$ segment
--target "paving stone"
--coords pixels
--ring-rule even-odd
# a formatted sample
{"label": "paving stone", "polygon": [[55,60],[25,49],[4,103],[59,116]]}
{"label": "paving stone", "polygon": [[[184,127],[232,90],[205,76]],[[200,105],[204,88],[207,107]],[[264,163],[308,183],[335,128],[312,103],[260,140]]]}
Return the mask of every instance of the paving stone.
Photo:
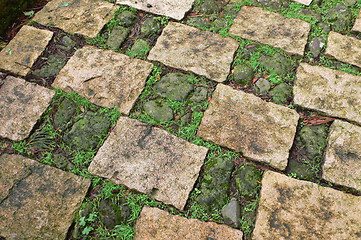
{"label": "paving stone", "polygon": [[357,18],[353,27],[352,30],[353,31],[361,32],[361,9],[358,17],[359,18]]}
{"label": "paving stone", "polygon": [[17,34],[9,43],[0,53],[0,70],[17,74],[21,76],[26,76],[30,71],[35,62],[44,51],[53,36],[52,32],[46,30],[42,30],[29,26],[23,26]]}
{"label": "paving stone", "polygon": [[209,106],[205,113],[198,131],[197,135],[207,140],[211,140],[215,143],[243,153],[245,157],[267,163],[274,167],[282,170],[286,168],[289,151],[292,145],[299,116],[296,111],[290,109],[282,106],[271,103],[267,103],[254,95],[235,90],[228,86],[219,84],[214,92]]}
{"label": "paving stone", "polygon": [[361,67],[361,40],[355,39],[357,38],[347,36],[334,32],[331,31],[328,36],[328,41],[326,50],[325,54],[328,54],[336,58],[337,60],[352,64]]}
{"label": "paving stone", "polygon": [[27,82],[23,79],[7,76],[3,84],[0,89],[0,136],[6,138],[16,141],[24,140],[29,134],[39,118],[48,107],[55,93],[55,91],[39,86],[33,83]]}
{"label": "paving stone", "polygon": [[134,240],[144,240],[142,239],[152,240],[186,239],[209,240],[218,239],[237,240],[242,239],[243,234],[240,230],[233,229],[225,225],[217,224],[213,222],[202,222],[196,219],[189,219],[180,216],[172,215],[165,211],[156,208],[152,208],[145,206],[142,211],[136,223],[135,229]]}
{"label": "paving stone", "polygon": [[361,127],[356,126],[349,123],[338,120],[335,120],[331,126],[330,135],[326,152],[325,162],[323,166],[323,173],[322,178],[328,181],[341,185],[356,189],[356,190],[361,191],[361,178],[360,174],[361,170],[361,150],[359,146],[361,145]]}
{"label": "paving stone", "polygon": [[187,71],[191,71],[197,74],[202,75],[212,80],[219,82],[224,82],[230,71],[230,66],[233,60],[234,53],[238,47],[238,43],[233,38],[224,38],[220,35],[205,31],[202,31],[193,27],[174,22],[170,22],[163,31],[161,36],[159,37],[155,46],[150,52],[148,59],[162,62],[164,64],[169,66]]}
{"label": "paving stone", "polygon": [[295,2],[300,3],[304,5],[309,6],[313,0],[292,0]]}
{"label": "paving stone", "polygon": [[345,239],[360,239],[361,233],[360,229],[361,225],[361,198],[313,183],[299,180],[274,172],[266,171],[263,178],[258,211],[255,227],[253,234],[253,239],[261,240],[266,239],[328,239],[332,240]]}
{"label": "paving stone", "polygon": [[125,55],[108,50],[102,50],[91,46],[87,46],[78,50],[59,73],[52,86],[68,91],[74,91],[86,98],[93,103],[105,107],[115,107],[122,113],[128,114],[144,87],[146,79],[152,69],[152,64],[138,59],[133,59]]}
{"label": "paving stone", "polygon": [[92,38],[96,37],[101,30],[108,21],[111,20],[115,12],[119,7],[106,1],[100,0],[52,0],[40,11],[36,14],[32,20],[43,25],[60,28],[66,32],[73,34],[80,34]]}
{"label": "paving stone", "polygon": [[156,199],[162,201],[167,204],[171,204],[180,209],[182,209],[186,203],[189,194],[192,189],[197,178],[207,152],[206,148],[197,146],[182,139],[178,138],[163,130],[152,127],[136,120],[125,117],[121,117],[118,121],[116,126],[95,157],[89,168],[90,173],[109,179],[117,184],[123,184],[144,193],[150,194]]}
{"label": "paving stone", "polygon": [[269,44],[274,47],[280,48],[290,53],[301,55],[303,55],[304,49],[307,42],[308,34],[310,30],[310,23],[294,18],[286,18],[279,14],[256,7],[243,6],[235,18],[234,23],[230,28],[229,33],[244,38],[260,42],[264,44]]}
{"label": "paving stone", "polygon": [[141,0],[117,0],[116,4],[132,6],[133,7],[144,11],[153,13],[159,15],[164,15],[168,17],[173,18],[177,20],[182,20],[184,17],[185,13],[189,11],[191,8],[193,4],[194,0],[161,0],[163,1],[155,0],[149,0],[145,1]]}
{"label": "paving stone", "polygon": [[302,62],[297,70],[297,79],[294,86],[294,104],[307,108],[317,110],[325,113],[328,115],[341,118],[344,118],[361,123],[361,114],[360,110],[361,106],[361,78],[357,76],[340,71],[318,66],[312,66]]}
{"label": "paving stone", "polygon": [[37,162],[19,155],[11,155],[5,154],[0,157],[0,230],[1,236],[7,239],[37,239],[41,236],[42,239],[65,239],[69,228],[73,221],[74,216],[85,196],[90,185],[90,180],[75,175]]}

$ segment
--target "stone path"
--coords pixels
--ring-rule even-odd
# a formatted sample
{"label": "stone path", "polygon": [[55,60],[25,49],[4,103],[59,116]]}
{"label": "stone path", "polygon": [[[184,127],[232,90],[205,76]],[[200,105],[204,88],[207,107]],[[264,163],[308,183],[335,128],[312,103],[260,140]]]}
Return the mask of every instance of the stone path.
{"label": "stone path", "polygon": [[[324,1],[294,0],[291,5],[301,10],[295,13],[280,1],[262,0],[248,6],[214,0],[113,1],[93,0],[51,0],[33,18],[32,26],[25,25],[0,53],[0,239],[63,239],[108,238],[128,234],[126,239],[244,239],[360,239],[361,174],[361,71],[361,41],[355,32],[361,32],[359,16],[354,25],[340,30],[336,23],[341,17],[332,18],[328,13],[321,14],[313,9],[330,6],[322,5]],[[307,17],[319,19],[317,24],[328,37],[326,47],[319,45],[318,56],[309,60],[316,42],[326,41],[315,33],[316,23],[304,21]],[[354,5],[349,1],[328,10],[344,16]],[[57,65],[51,76],[37,77],[34,73],[41,67]],[[52,64],[57,57],[62,57],[62,64]],[[109,39],[117,41],[116,46],[109,47]],[[303,180],[302,170],[311,179]],[[285,8],[292,17],[285,16]]]}

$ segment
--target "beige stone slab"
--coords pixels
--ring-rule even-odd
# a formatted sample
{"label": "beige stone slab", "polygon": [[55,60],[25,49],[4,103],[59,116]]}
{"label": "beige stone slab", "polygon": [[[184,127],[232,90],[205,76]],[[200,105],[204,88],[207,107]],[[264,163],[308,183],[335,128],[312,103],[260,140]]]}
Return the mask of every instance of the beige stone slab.
{"label": "beige stone slab", "polygon": [[46,30],[42,30],[29,26],[24,25],[17,34],[9,43],[0,53],[0,70],[17,74],[21,76],[26,76],[30,71],[35,62],[44,51],[47,46],[52,38],[53,34],[52,32]]}
{"label": "beige stone slab", "polygon": [[95,157],[89,168],[90,173],[109,179],[117,184],[123,184],[144,193],[150,194],[156,199],[181,209],[185,206],[189,194],[193,187],[205,158],[208,149],[190,143],[182,139],[178,138],[163,130],[148,125],[139,121],[125,117],[121,117],[118,121],[116,126]]}
{"label": "beige stone slab", "polygon": [[138,9],[160,15],[164,15],[171,18],[178,20],[182,20],[184,17],[185,13],[189,11],[191,8],[193,4],[194,0],[149,0],[145,1],[141,0],[117,0],[116,4],[131,6]]}
{"label": "beige stone slab", "polygon": [[286,240],[296,239],[331,240],[338,240],[342,239],[353,240],[360,239],[361,235],[361,198],[339,191],[330,188],[326,188],[314,183],[298,180],[275,172],[267,171],[263,177],[259,205],[253,237],[256,240],[267,240],[271,239]]}
{"label": "beige stone slab", "polygon": [[90,180],[75,175],[37,162],[19,155],[11,155],[5,154],[0,157],[0,235],[8,239],[65,239],[69,228],[73,221],[74,216],[85,196],[90,185]]}
{"label": "beige stone slab", "polygon": [[229,31],[230,34],[242,37],[243,38],[260,42],[264,44],[269,44],[274,47],[280,48],[290,53],[294,54],[303,55],[305,46],[307,42],[308,36],[310,29],[310,23],[294,18],[286,18],[279,14],[256,7],[243,6],[237,15]]}
{"label": "beige stone slab", "polygon": [[309,6],[313,0],[293,0],[293,1],[304,5]]}
{"label": "beige stone slab", "polygon": [[106,1],[100,0],[52,0],[40,11],[36,14],[32,20],[47,26],[60,28],[66,32],[73,34],[78,34],[92,38],[96,37],[107,22],[113,18],[115,12],[119,7],[112,4]]}
{"label": "beige stone slab", "polygon": [[152,208],[145,206],[142,211],[136,223],[135,230],[134,240],[167,240],[171,239],[194,240],[209,240],[213,239],[222,240],[242,240],[243,233],[239,230],[234,229],[224,225],[217,224],[213,222],[202,222],[196,219],[189,219],[180,216],[172,215],[165,211],[156,208]]}
{"label": "beige stone slab", "polygon": [[48,107],[56,91],[54,91],[26,81],[22,79],[9,76],[8,75],[0,89],[0,136],[6,138],[16,141],[24,140],[30,133],[32,129],[40,117]]}
{"label": "beige stone slab", "polygon": [[171,67],[193,72],[197,74],[202,75],[212,80],[219,82],[224,82],[230,71],[230,67],[233,60],[233,56],[238,47],[238,43],[233,38],[224,38],[220,35],[205,31],[182,24],[174,22],[170,22],[163,31],[155,46],[150,52],[148,59],[158,61]]}
{"label": "beige stone slab", "polygon": [[356,20],[354,25],[352,29],[352,31],[361,32],[361,9],[357,19]]}
{"label": "beige stone slab", "polygon": [[256,96],[232,89],[230,86],[219,84],[214,92],[209,106],[205,113],[198,131],[197,135],[205,139],[234,150],[237,152],[242,152],[244,156],[252,159],[270,164],[271,166],[282,170],[286,168],[290,149],[293,143],[299,116],[296,111],[276,104],[265,102]]}
{"label": "beige stone slab", "polygon": [[355,65],[359,67],[361,67],[361,40],[355,39],[357,38],[347,36],[334,32],[330,32],[328,37],[328,41],[326,51],[325,53],[334,57],[338,60],[344,62]]}
{"label": "beige stone slab", "polygon": [[122,113],[128,114],[136,101],[138,97],[144,88],[146,79],[152,70],[152,64],[143,60],[133,59],[125,55],[108,50],[102,50],[90,46],[86,46],[75,53],[59,73],[52,85],[53,87],[60,88],[66,91],[74,91],[86,98],[91,102],[97,105],[110,108],[115,107]]}
{"label": "beige stone slab", "polygon": [[361,77],[350,74],[344,72],[323,67],[309,65],[302,62],[297,70],[297,79],[293,88],[294,94],[294,104],[307,108],[317,110],[325,113],[330,116],[348,119],[355,122],[361,123]]}
{"label": "beige stone slab", "polygon": [[349,123],[338,120],[335,120],[331,126],[327,149],[326,150],[325,162],[323,166],[323,173],[322,178],[328,181],[355,189],[361,192],[361,127],[356,126]]}

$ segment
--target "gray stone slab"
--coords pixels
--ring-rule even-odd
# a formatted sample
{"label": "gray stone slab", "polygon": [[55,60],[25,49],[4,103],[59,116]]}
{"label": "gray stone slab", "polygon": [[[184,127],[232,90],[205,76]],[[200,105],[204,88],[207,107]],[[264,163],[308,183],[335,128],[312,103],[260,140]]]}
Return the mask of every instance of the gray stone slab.
{"label": "gray stone slab", "polygon": [[304,5],[309,6],[313,0],[293,0],[293,1]]}
{"label": "gray stone slab", "polygon": [[178,138],[163,130],[155,128],[136,120],[125,117],[121,117],[118,121],[116,126],[95,157],[89,168],[90,173],[109,179],[117,184],[123,184],[144,193],[150,194],[156,199],[181,209],[185,206],[189,194],[192,189],[197,178],[208,149],[190,143],[182,139]]}
{"label": "gray stone slab", "polygon": [[233,229],[225,225],[217,224],[213,222],[202,222],[196,219],[189,219],[180,216],[172,215],[165,211],[156,208],[152,208],[145,206],[142,211],[136,223],[135,230],[134,240],[141,240],[145,239],[150,240],[162,240],[177,239],[192,240],[190,239],[199,240],[209,240],[213,239],[226,240],[238,240],[242,239],[243,233],[239,230]]}
{"label": "gray stone slab", "polygon": [[353,240],[360,239],[361,233],[361,197],[352,195],[313,183],[294,179],[278,173],[267,171],[263,177],[259,205],[253,237],[256,240],[283,239],[292,239],[337,240],[344,239]]}
{"label": "gray stone slab", "polygon": [[66,32],[73,34],[78,34],[93,38],[97,35],[108,21],[111,20],[115,12],[119,7],[106,1],[100,0],[52,0],[45,5],[42,10],[35,14],[34,18],[32,20],[43,25],[60,28]]}
{"label": "gray stone slab", "polygon": [[328,36],[328,41],[326,51],[325,53],[334,57],[338,60],[341,61],[361,67],[361,40],[359,40],[353,37],[347,36],[334,32],[330,32]]}
{"label": "gray stone slab", "polygon": [[90,185],[90,180],[75,175],[37,162],[19,155],[11,155],[5,154],[0,157],[0,235],[8,239],[65,239],[69,228],[78,209],[85,196]]}
{"label": "gray stone slab", "polygon": [[209,106],[205,113],[198,131],[197,135],[205,139],[234,150],[237,152],[242,152],[244,156],[252,159],[270,164],[271,166],[282,170],[286,168],[290,149],[293,143],[299,116],[296,111],[276,104],[265,102],[256,96],[232,89],[230,86],[219,84],[214,92]]}
{"label": "gray stone slab", "polygon": [[269,44],[274,47],[280,48],[290,53],[294,54],[303,55],[305,46],[307,42],[308,36],[310,29],[310,23],[294,18],[286,18],[279,14],[256,7],[243,6],[237,15],[229,31],[230,34],[242,37],[243,38],[260,42],[264,44]]}
{"label": "gray stone slab", "polygon": [[29,26],[23,26],[17,34],[9,43],[0,53],[0,70],[17,74],[21,76],[26,76],[30,71],[35,62],[44,51],[48,44],[52,38],[53,34],[52,32],[46,30],[42,30]]}
{"label": "gray stone slab", "polygon": [[174,22],[170,22],[163,31],[156,44],[150,52],[148,59],[158,61],[171,67],[193,72],[197,74],[202,75],[212,80],[219,82],[224,82],[230,71],[230,67],[233,60],[233,56],[238,47],[238,43],[233,38],[224,38],[220,35],[205,31],[182,24]]}
{"label": "gray stone slab", "polygon": [[293,88],[294,94],[294,104],[307,108],[320,111],[334,117],[344,118],[361,123],[361,77],[350,74],[344,72],[323,67],[309,65],[302,62],[297,70],[297,79]]}
{"label": "gray stone slab", "polygon": [[24,140],[30,133],[37,121],[48,107],[55,93],[55,91],[42,87],[33,83],[27,82],[23,79],[7,76],[3,84],[0,89],[0,136],[6,138],[16,141]]}
{"label": "gray stone slab", "polygon": [[352,31],[361,32],[361,9],[358,17],[355,22],[354,27],[353,25]]}
{"label": "gray stone slab", "polygon": [[164,15],[168,17],[173,18],[177,20],[182,20],[184,17],[185,13],[189,11],[191,8],[193,4],[194,0],[149,0],[145,1],[141,0],[117,0],[116,4],[131,6],[138,9],[160,15]]}
{"label": "gray stone slab", "polygon": [[143,60],[133,59],[125,55],[108,50],[102,50],[91,46],[87,46],[77,51],[58,74],[52,86],[67,91],[74,91],[86,98],[94,104],[109,108],[114,107],[123,113],[128,114],[145,86],[145,82],[149,74],[152,70],[152,64]]}
{"label": "gray stone slab", "polygon": [[356,189],[356,190],[361,191],[361,148],[360,150],[361,142],[361,127],[356,126],[349,123],[338,120],[335,120],[331,126],[327,149],[326,150],[325,162],[323,166],[323,171],[322,178],[328,181],[341,185]]}

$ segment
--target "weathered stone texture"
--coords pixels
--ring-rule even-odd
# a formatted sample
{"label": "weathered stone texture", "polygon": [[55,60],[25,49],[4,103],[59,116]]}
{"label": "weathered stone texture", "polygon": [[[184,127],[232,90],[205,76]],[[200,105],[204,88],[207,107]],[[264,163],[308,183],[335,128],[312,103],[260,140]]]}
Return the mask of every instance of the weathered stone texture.
{"label": "weathered stone texture", "polygon": [[235,18],[234,23],[230,28],[229,33],[244,38],[260,42],[264,44],[269,44],[275,47],[280,48],[290,53],[294,54],[303,55],[304,49],[307,42],[308,36],[310,29],[310,23],[294,18],[286,18],[279,14],[256,7],[243,6]]}
{"label": "weathered stone texture", "polygon": [[134,240],[144,240],[142,239],[152,240],[187,239],[207,240],[216,239],[238,240],[242,239],[243,234],[240,230],[233,229],[225,225],[220,225],[213,222],[202,222],[196,219],[187,219],[187,218],[169,214],[168,212],[156,208],[152,208],[145,206],[142,211],[136,223],[135,230]]}
{"label": "weathered stone texture", "polygon": [[353,31],[361,32],[361,9],[358,17],[359,18],[357,18],[353,27],[352,30]]}
{"label": "weathered stone texture", "polygon": [[137,59],[133,59],[125,55],[108,50],[103,50],[93,47],[87,46],[78,50],[59,73],[52,86],[68,91],[73,90],[93,103],[105,107],[115,107],[122,113],[128,114],[133,106],[139,95],[144,88],[146,79],[152,69],[152,64],[142,60]]}
{"label": "weathered stone texture", "polygon": [[182,20],[186,12],[188,12],[191,8],[193,4],[194,0],[161,0],[163,1],[155,0],[140,1],[138,0],[117,0],[116,4],[132,6],[133,7],[144,11],[153,13],[159,15],[164,15],[173,18],[177,20]]}
{"label": "weathered stone texture", "polygon": [[182,139],[178,138],[163,130],[152,127],[144,123],[125,117],[121,117],[118,121],[116,126],[95,157],[89,168],[89,172],[108,179],[117,184],[123,184],[144,193],[149,193],[156,199],[162,201],[167,204],[171,204],[180,209],[182,209],[186,203],[189,193],[192,189],[197,178],[207,152],[206,148],[197,146]]}
{"label": "weathered stone texture", "polygon": [[45,165],[19,155],[9,155],[5,154],[0,157],[0,234],[7,239],[46,239],[65,239],[68,229],[71,225],[75,214],[84,198],[90,185],[90,180],[82,178],[73,174]]}
{"label": "weathered stone texture", "polygon": [[238,152],[242,152],[245,156],[255,160],[267,163],[279,169],[285,169],[287,165],[287,161],[296,131],[296,128],[299,116],[296,111],[290,109],[282,106],[271,103],[267,103],[254,95],[235,90],[228,86],[219,83],[214,93],[208,109],[206,110],[197,134],[198,136],[234,150]]}
{"label": "weathered stone texture", "polygon": [[178,23],[170,22],[164,30],[161,36],[159,37],[155,46],[151,51],[148,57],[149,60],[159,61],[166,65],[187,71],[191,71],[197,74],[202,75],[212,80],[219,82],[224,82],[230,71],[230,66],[233,60],[233,56],[238,46],[237,42],[231,38],[224,38],[220,35],[198,29]]}
{"label": "weathered stone texture", "polygon": [[275,172],[267,171],[264,175],[262,182],[261,196],[258,211],[255,227],[253,234],[253,239],[258,240],[281,239],[324,239],[331,240],[348,239],[353,240],[360,239],[361,233],[361,215],[359,214],[361,210],[361,198],[339,191],[330,188],[326,188],[314,183],[297,180]]}
{"label": "weathered stone texture", "polygon": [[309,65],[302,62],[297,70],[297,79],[294,88],[294,103],[303,107],[320,111],[335,117],[344,118],[361,123],[361,77],[350,74],[344,72],[323,67]]}
{"label": "weathered stone texture", "polygon": [[115,12],[118,7],[106,1],[100,0],[52,0],[39,12],[36,14],[32,20],[47,26],[60,28],[66,32],[73,34],[80,34],[92,38],[96,37],[106,23],[111,20]]}
{"label": "weathered stone texture", "polygon": [[334,57],[338,60],[341,61],[361,67],[361,40],[359,40],[353,37],[347,36],[334,32],[330,32],[328,36],[328,41],[326,51],[325,53]]}
{"label": "weathered stone texture", "polygon": [[55,91],[39,86],[33,83],[29,83],[22,79],[9,76],[8,75],[0,89],[0,136],[6,138],[16,141],[25,139],[30,133],[37,121],[49,105],[55,93]]}
{"label": "weathered stone texture", "polygon": [[10,42],[0,53],[0,70],[11,72],[17,74],[21,76],[26,76],[30,71],[35,62],[44,51],[51,39],[52,39],[53,33],[49,31],[37,29],[33,27],[29,26],[23,26],[14,38]]}
{"label": "weathered stone texture", "polygon": [[295,2],[300,3],[304,5],[309,6],[313,0],[292,0]]}
{"label": "weathered stone texture", "polygon": [[326,152],[325,162],[323,166],[323,173],[322,178],[328,181],[341,185],[356,189],[356,190],[361,191],[361,148],[360,150],[361,142],[361,127],[356,126],[349,123],[338,120],[335,120],[331,127],[329,140],[328,141],[328,146]]}

